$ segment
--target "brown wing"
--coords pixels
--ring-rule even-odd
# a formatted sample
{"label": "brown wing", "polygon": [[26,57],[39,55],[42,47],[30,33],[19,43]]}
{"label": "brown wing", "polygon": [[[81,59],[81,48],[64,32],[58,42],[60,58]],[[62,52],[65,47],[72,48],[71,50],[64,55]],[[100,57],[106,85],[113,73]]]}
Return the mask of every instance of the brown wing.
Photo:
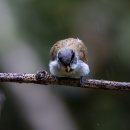
{"label": "brown wing", "polygon": [[63,48],[64,44],[65,45],[63,40],[59,40],[61,41],[56,42],[52,47],[50,51],[51,60],[55,60],[56,56],[57,56],[57,52],[62,48]]}
{"label": "brown wing", "polygon": [[76,44],[74,49],[76,52],[80,52],[78,54],[80,59],[85,62],[87,63],[88,62],[88,58],[87,54],[88,56],[87,52],[87,48],[84,43],[80,40],[77,40],[79,41],[74,43]]}
{"label": "brown wing", "polygon": [[69,39],[61,40],[55,43],[52,47],[50,51],[50,53],[52,60],[55,60],[57,53],[60,49],[65,48],[69,48],[73,50],[75,51],[73,52],[78,52],[79,58],[85,62],[87,63],[87,48],[83,42],[81,40],[72,38],[67,38]]}

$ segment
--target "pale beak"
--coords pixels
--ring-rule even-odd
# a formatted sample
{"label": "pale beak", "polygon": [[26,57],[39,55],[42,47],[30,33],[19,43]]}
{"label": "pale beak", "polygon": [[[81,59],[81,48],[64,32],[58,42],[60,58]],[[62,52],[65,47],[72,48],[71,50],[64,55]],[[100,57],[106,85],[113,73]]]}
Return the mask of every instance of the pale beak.
{"label": "pale beak", "polygon": [[70,72],[71,71],[71,67],[68,65],[65,70],[67,71],[65,72]]}

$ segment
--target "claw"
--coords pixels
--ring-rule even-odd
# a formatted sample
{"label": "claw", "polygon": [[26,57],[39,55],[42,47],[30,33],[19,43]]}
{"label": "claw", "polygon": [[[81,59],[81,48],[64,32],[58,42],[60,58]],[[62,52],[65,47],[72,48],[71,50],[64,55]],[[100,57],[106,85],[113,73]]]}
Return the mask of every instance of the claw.
{"label": "claw", "polygon": [[86,82],[86,81],[88,78],[88,76],[81,76],[80,79],[80,83],[82,87]]}

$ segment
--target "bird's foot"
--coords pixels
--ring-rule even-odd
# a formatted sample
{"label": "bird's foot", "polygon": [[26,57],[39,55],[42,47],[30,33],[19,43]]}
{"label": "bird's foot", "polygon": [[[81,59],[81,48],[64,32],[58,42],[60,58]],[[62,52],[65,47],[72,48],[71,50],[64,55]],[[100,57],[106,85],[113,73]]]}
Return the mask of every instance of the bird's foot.
{"label": "bird's foot", "polygon": [[80,79],[80,83],[82,87],[86,82],[88,80],[88,76],[81,76]]}

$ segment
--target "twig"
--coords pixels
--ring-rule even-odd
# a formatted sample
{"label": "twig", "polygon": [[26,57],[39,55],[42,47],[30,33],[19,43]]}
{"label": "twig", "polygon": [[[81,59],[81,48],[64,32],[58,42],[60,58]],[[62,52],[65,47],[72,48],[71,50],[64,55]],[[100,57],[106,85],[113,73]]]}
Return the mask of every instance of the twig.
{"label": "twig", "polygon": [[110,81],[102,80],[88,79],[84,79],[84,80],[83,84],[80,83],[80,79],[71,78],[61,77],[57,77],[53,76],[47,72],[45,71],[43,71],[43,72],[39,74],[40,73],[35,74],[19,73],[0,73],[0,82],[9,82],[26,83],[31,83],[47,85],[61,85],[77,87],[86,88],[93,88],[109,90],[123,90],[130,91],[130,82],[122,82]]}

